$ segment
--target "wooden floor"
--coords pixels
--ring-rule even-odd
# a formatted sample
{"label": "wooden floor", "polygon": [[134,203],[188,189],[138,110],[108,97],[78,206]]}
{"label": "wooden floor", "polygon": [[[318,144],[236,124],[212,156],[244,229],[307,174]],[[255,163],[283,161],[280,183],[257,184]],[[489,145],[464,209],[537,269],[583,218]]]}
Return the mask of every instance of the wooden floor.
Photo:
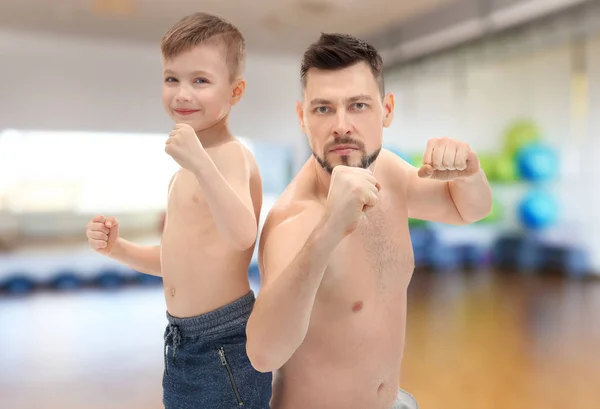
{"label": "wooden floor", "polygon": [[[415,275],[409,291],[408,331],[401,386],[417,397],[421,409],[600,409],[600,282],[565,281],[559,278],[530,278],[481,272],[438,276],[420,272]],[[83,292],[67,294],[39,294],[21,299],[0,298],[0,408],[5,409],[105,409],[161,409],[162,337],[165,323],[164,304],[160,288],[128,288],[115,292]]]}

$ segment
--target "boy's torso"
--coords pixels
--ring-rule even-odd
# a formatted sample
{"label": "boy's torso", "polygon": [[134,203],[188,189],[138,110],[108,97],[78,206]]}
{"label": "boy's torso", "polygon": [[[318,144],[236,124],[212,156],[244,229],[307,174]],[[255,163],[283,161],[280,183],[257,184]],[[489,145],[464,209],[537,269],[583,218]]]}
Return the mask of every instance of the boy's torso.
{"label": "boy's torso", "polygon": [[215,223],[210,209],[195,175],[187,170],[181,169],[173,179],[169,192],[165,224],[161,246],[161,261],[166,302],[169,313],[177,317],[190,317],[214,310],[243,296],[249,292],[248,269],[254,250],[254,246],[243,252],[234,249],[220,234]]}

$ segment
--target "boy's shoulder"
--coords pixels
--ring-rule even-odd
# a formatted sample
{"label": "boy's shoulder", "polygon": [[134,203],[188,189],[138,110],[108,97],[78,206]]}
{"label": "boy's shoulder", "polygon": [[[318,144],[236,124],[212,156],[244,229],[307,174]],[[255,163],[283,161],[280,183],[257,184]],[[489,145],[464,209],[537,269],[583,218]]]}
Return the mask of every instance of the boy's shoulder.
{"label": "boy's shoulder", "polygon": [[232,139],[210,148],[206,150],[213,159],[213,160],[226,161],[228,165],[233,166],[239,165],[242,166],[249,162],[255,162],[255,158],[250,149],[237,139]]}

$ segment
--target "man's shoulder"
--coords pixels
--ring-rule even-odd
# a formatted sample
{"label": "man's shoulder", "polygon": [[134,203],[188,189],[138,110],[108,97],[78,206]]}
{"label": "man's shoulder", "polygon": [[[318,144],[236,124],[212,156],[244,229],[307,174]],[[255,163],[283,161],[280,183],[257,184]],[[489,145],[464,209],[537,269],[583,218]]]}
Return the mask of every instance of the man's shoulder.
{"label": "man's shoulder", "polygon": [[315,200],[311,200],[310,198],[284,198],[282,197],[270,210],[267,218],[273,228],[274,227],[295,222],[316,216],[322,208],[322,205]]}

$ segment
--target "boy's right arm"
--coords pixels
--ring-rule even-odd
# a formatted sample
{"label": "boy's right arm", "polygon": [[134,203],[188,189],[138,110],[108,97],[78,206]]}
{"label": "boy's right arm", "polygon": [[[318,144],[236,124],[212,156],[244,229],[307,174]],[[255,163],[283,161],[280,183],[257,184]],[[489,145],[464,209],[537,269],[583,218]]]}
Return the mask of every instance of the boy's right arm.
{"label": "boy's right arm", "polygon": [[106,218],[101,215],[95,217],[87,224],[86,233],[90,247],[99,253],[120,262],[128,267],[145,274],[161,276],[162,272],[161,265],[160,246],[141,246],[120,238],[118,228],[118,221],[113,217]]}

